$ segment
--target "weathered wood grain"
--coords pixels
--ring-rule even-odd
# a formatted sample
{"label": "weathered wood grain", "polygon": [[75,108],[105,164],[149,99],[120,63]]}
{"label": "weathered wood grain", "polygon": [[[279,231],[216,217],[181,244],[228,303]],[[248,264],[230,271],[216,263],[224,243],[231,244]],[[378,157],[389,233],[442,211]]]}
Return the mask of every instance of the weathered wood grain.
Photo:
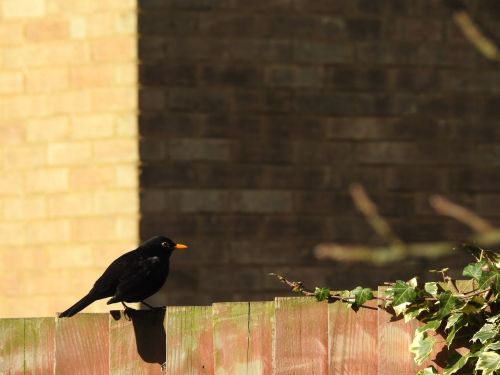
{"label": "weathered wood grain", "polygon": [[[273,343],[273,331],[275,315],[275,306],[274,302],[250,302],[250,342],[248,354],[249,362],[249,369],[253,369],[253,366],[259,366],[262,370],[261,374],[272,375],[272,363],[273,351],[272,347]],[[255,363],[260,363],[257,365],[252,365]],[[253,374],[249,370],[248,374]]]}
{"label": "weathered wood grain", "polygon": [[55,350],[55,325],[54,318],[21,318],[17,319],[0,319],[0,374],[53,374],[54,370]]}
{"label": "weathered wood grain", "polygon": [[24,320],[25,342],[25,373],[28,374],[38,375],[53,374],[55,363],[55,320],[52,316],[51,318],[30,318]]}
{"label": "weathered wood grain", "polygon": [[212,326],[212,307],[197,306],[195,307],[168,307],[166,314],[166,334],[167,338],[166,353],[166,373],[170,375],[179,375],[214,374],[214,368]]}
{"label": "weathered wood grain", "polygon": [[115,375],[130,375],[128,374],[147,375],[162,374],[161,366],[165,361],[166,336],[164,326],[165,310],[160,310],[146,311],[130,311],[127,318],[122,311],[113,311],[109,319],[110,333],[109,341],[110,343],[110,374]]}
{"label": "weathered wood grain", "polygon": [[353,375],[373,375],[377,374],[378,359],[378,332],[377,321],[378,315],[377,302],[374,300],[364,303],[367,307],[360,308],[357,312],[350,308],[346,304],[339,302],[329,304],[328,312],[329,324],[328,330],[329,336],[329,374],[335,374],[342,375],[346,374]]}
{"label": "weathered wood grain", "polygon": [[274,314],[274,302],[242,302],[240,303],[218,303],[213,305],[214,349],[214,358],[215,374],[219,375],[240,374],[272,374],[272,325]]}
{"label": "weathered wood grain", "polygon": [[0,374],[13,375],[24,374],[24,321],[23,317],[18,319],[0,319]]}
{"label": "weathered wood grain", "polygon": [[[415,320],[405,323],[403,317],[396,317],[390,312],[380,308],[378,312],[379,354],[378,373],[389,375],[413,375],[418,371],[418,367],[414,361],[412,353],[408,350],[413,339],[414,331],[419,326]],[[383,297],[386,287],[379,287],[378,292]]]}
{"label": "weathered wood grain", "polygon": [[328,306],[326,302],[318,302],[313,298],[275,298],[275,330],[273,339],[274,353],[273,369],[275,374],[285,375],[300,374],[328,374]]}
{"label": "weathered wood grain", "polygon": [[109,318],[107,313],[99,314],[89,314],[81,313],[69,318],[56,318],[56,356],[55,374],[65,375],[69,374],[76,375],[83,375],[94,374],[105,375],[109,373]]}

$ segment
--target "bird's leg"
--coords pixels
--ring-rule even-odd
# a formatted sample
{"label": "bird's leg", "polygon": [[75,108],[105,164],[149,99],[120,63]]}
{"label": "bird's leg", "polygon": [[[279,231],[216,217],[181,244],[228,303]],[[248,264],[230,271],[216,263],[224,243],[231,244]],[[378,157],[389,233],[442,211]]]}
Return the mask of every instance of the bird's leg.
{"label": "bird's leg", "polygon": [[131,316],[129,314],[130,311],[134,311],[136,310],[128,306],[123,302],[121,302],[124,307],[124,315],[126,319],[130,321],[131,320]]}

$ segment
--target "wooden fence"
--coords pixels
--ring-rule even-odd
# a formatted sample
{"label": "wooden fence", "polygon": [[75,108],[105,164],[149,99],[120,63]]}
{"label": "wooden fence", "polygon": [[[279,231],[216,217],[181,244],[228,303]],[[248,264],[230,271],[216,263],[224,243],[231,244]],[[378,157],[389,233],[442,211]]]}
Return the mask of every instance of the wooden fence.
{"label": "wooden fence", "polygon": [[274,302],[252,302],[216,303],[211,306],[185,307],[170,307],[161,311],[133,311],[127,320],[122,311],[109,314],[79,314],[71,318],[34,318],[0,319],[0,374],[61,374],[65,375],[142,374],[281,374],[363,374],[403,375],[415,374],[418,370],[408,349],[418,322],[405,323],[377,306],[375,301],[369,301],[369,308],[362,308],[356,312],[339,303],[316,302],[313,298],[276,298]]}

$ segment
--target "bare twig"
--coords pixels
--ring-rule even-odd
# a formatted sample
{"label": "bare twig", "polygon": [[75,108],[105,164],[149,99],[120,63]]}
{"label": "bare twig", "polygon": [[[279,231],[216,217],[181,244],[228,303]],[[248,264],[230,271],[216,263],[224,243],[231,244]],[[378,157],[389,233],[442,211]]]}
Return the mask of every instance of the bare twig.
{"label": "bare twig", "polygon": [[[315,296],[314,292],[306,290],[303,286],[302,282],[296,281],[291,281],[280,275],[275,273],[269,273],[270,276],[274,276],[281,282],[286,285],[290,287],[291,291],[297,293],[301,294],[305,296]],[[330,299],[339,300],[348,303],[353,303],[354,297],[350,298],[346,298],[342,297],[336,292],[330,291],[329,296]],[[363,307],[368,307],[367,305]],[[376,298],[379,299],[381,298]]]}
{"label": "bare twig", "polygon": [[394,232],[386,220],[378,213],[378,209],[374,202],[370,199],[365,190],[360,184],[352,184],[349,190],[354,203],[360,212],[362,212],[371,226],[378,235],[389,244],[393,246],[404,247],[403,243]]}
{"label": "bare twig", "polygon": [[302,294],[306,296],[312,296],[316,295],[313,292],[305,290],[303,286],[302,282],[295,281],[291,281],[280,275],[275,273],[269,273],[270,276],[274,276],[281,282],[286,285],[290,287],[291,291]]}
{"label": "bare twig", "polygon": [[[373,247],[357,245],[343,245],[335,243],[321,243],[317,245],[314,250],[315,256],[319,259],[329,259],[346,262],[365,262],[372,263],[376,265],[384,265],[397,262],[403,260],[408,257],[433,259],[456,254],[454,248],[460,243],[442,241],[444,242],[427,242],[406,244],[405,253],[392,247]],[[486,233],[471,237],[464,242],[472,243],[485,248],[500,244],[500,229],[495,229]]]}
{"label": "bare twig", "polygon": [[445,0],[444,2],[452,11],[452,19],[461,30],[467,40],[484,56],[488,59],[494,61],[500,61],[500,49],[492,39],[486,36],[485,32],[482,29],[473,19],[469,14],[461,1],[457,0]]}
{"label": "bare twig", "polygon": [[314,250],[315,256],[319,259],[324,259],[328,258],[338,261],[363,262],[368,262],[377,265],[383,265],[401,261],[408,257],[437,258],[453,254],[453,247],[457,244],[450,242],[434,242],[432,243],[423,243],[409,244],[405,246],[405,250],[403,253],[399,247],[387,246],[375,247],[352,245],[342,245],[334,243],[321,243],[316,246]]}
{"label": "bare twig", "polygon": [[[454,248],[460,243],[447,241],[439,242],[404,244],[393,231],[388,223],[378,212],[377,206],[368,196],[364,188],[358,184],[353,184],[350,188],[350,192],[355,205],[363,214],[371,226],[380,237],[386,241],[387,245],[377,247],[358,245],[346,245],[334,243],[319,243],[314,250],[315,256],[319,259],[331,259],[339,261],[362,262],[368,262],[377,265],[383,265],[397,262],[409,257],[434,259],[454,254]],[[430,198],[430,203],[438,213],[451,217],[471,227],[478,234],[462,241],[468,243],[472,243],[481,247],[490,247],[500,243],[500,229],[496,229],[487,221],[483,219],[473,212],[439,195],[435,195]]]}
{"label": "bare twig", "polygon": [[469,298],[477,295],[481,295],[485,293],[488,293],[492,291],[491,287],[489,287],[485,289],[479,289],[472,291],[468,293],[464,293],[463,296],[463,298]]}
{"label": "bare twig", "polygon": [[452,218],[467,225],[477,233],[486,233],[495,229],[489,222],[465,207],[452,202],[446,198],[440,195],[432,195],[429,200],[430,205],[440,214],[451,217]]}

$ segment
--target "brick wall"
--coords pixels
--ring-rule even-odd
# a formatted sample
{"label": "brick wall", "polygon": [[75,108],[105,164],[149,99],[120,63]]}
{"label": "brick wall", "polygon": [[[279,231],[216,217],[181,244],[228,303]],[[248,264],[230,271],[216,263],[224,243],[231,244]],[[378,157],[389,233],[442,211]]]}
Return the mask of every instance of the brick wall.
{"label": "brick wall", "polygon": [[[93,1],[81,0],[0,0],[0,316],[23,316],[51,314],[62,310],[86,292],[105,266],[123,250],[134,246],[138,239],[138,179],[137,174],[138,152],[137,140],[136,7],[134,1],[122,0]],[[100,310],[98,304],[89,311]]]}
{"label": "brick wall", "polygon": [[[486,61],[464,39],[440,1],[288,0],[279,1],[203,0],[0,0],[0,316],[43,315],[62,310],[84,293],[109,261],[141,239],[160,232],[190,245],[190,250],[173,256],[173,270],[167,290],[170,304],[207,304],[213,301],[269,298],[284,292],[282,286],[265,275],[272,270],[314,285],[328,285],[334,288],[371,285],[424,272],[430,266],[421,260],[378,269],[365,265],[318,263],[311,254],[314,246],[323,241],[380,243],[353,205],[346,191],[352,182],[363,183],[400,236],[407,241],[462,238],[469,230],[453,221],[435,216],[425,201],[430,193],[440,192],[499,223],[496,207],[500,185],[498,157],[500,85],[499,66]],[[482,0],[468,3],[472,12],[494,35],[500,35],[498,2]],[[92,306],[91,311],[101,310],[103,303]]]}
{"label": "brick wall", "polygon": [[[343,288],[363,284],[373,286],[389,279],[408,277],[436,267],[420,260],[378,269],[368,266],[316,262],[311,251],[318,242],[381,243],[352,205],[346,190],[351,182],[362,182],[404,241],[461,239],[470,233],[466,227],[435,215],[425,201],[431,193],[442,193],[498,223],[499,213],[496,207],[500,185],[497,142],[499,138],[500,78],[498,64],[489,63],[464,39],[441,1],[308,1],[168,0],[143,2],[139,18],[140,92],[141,178],[141,238],[161,231],[192,245],[190,252],[174,255],[174,267],[169,286],[170,303],[208,303],[213,300],[270,298],[284,289],[265,274],[275,270],[312,284]],[[499,5],[491,1],[467,2],[476,18],[500,38]]]}

